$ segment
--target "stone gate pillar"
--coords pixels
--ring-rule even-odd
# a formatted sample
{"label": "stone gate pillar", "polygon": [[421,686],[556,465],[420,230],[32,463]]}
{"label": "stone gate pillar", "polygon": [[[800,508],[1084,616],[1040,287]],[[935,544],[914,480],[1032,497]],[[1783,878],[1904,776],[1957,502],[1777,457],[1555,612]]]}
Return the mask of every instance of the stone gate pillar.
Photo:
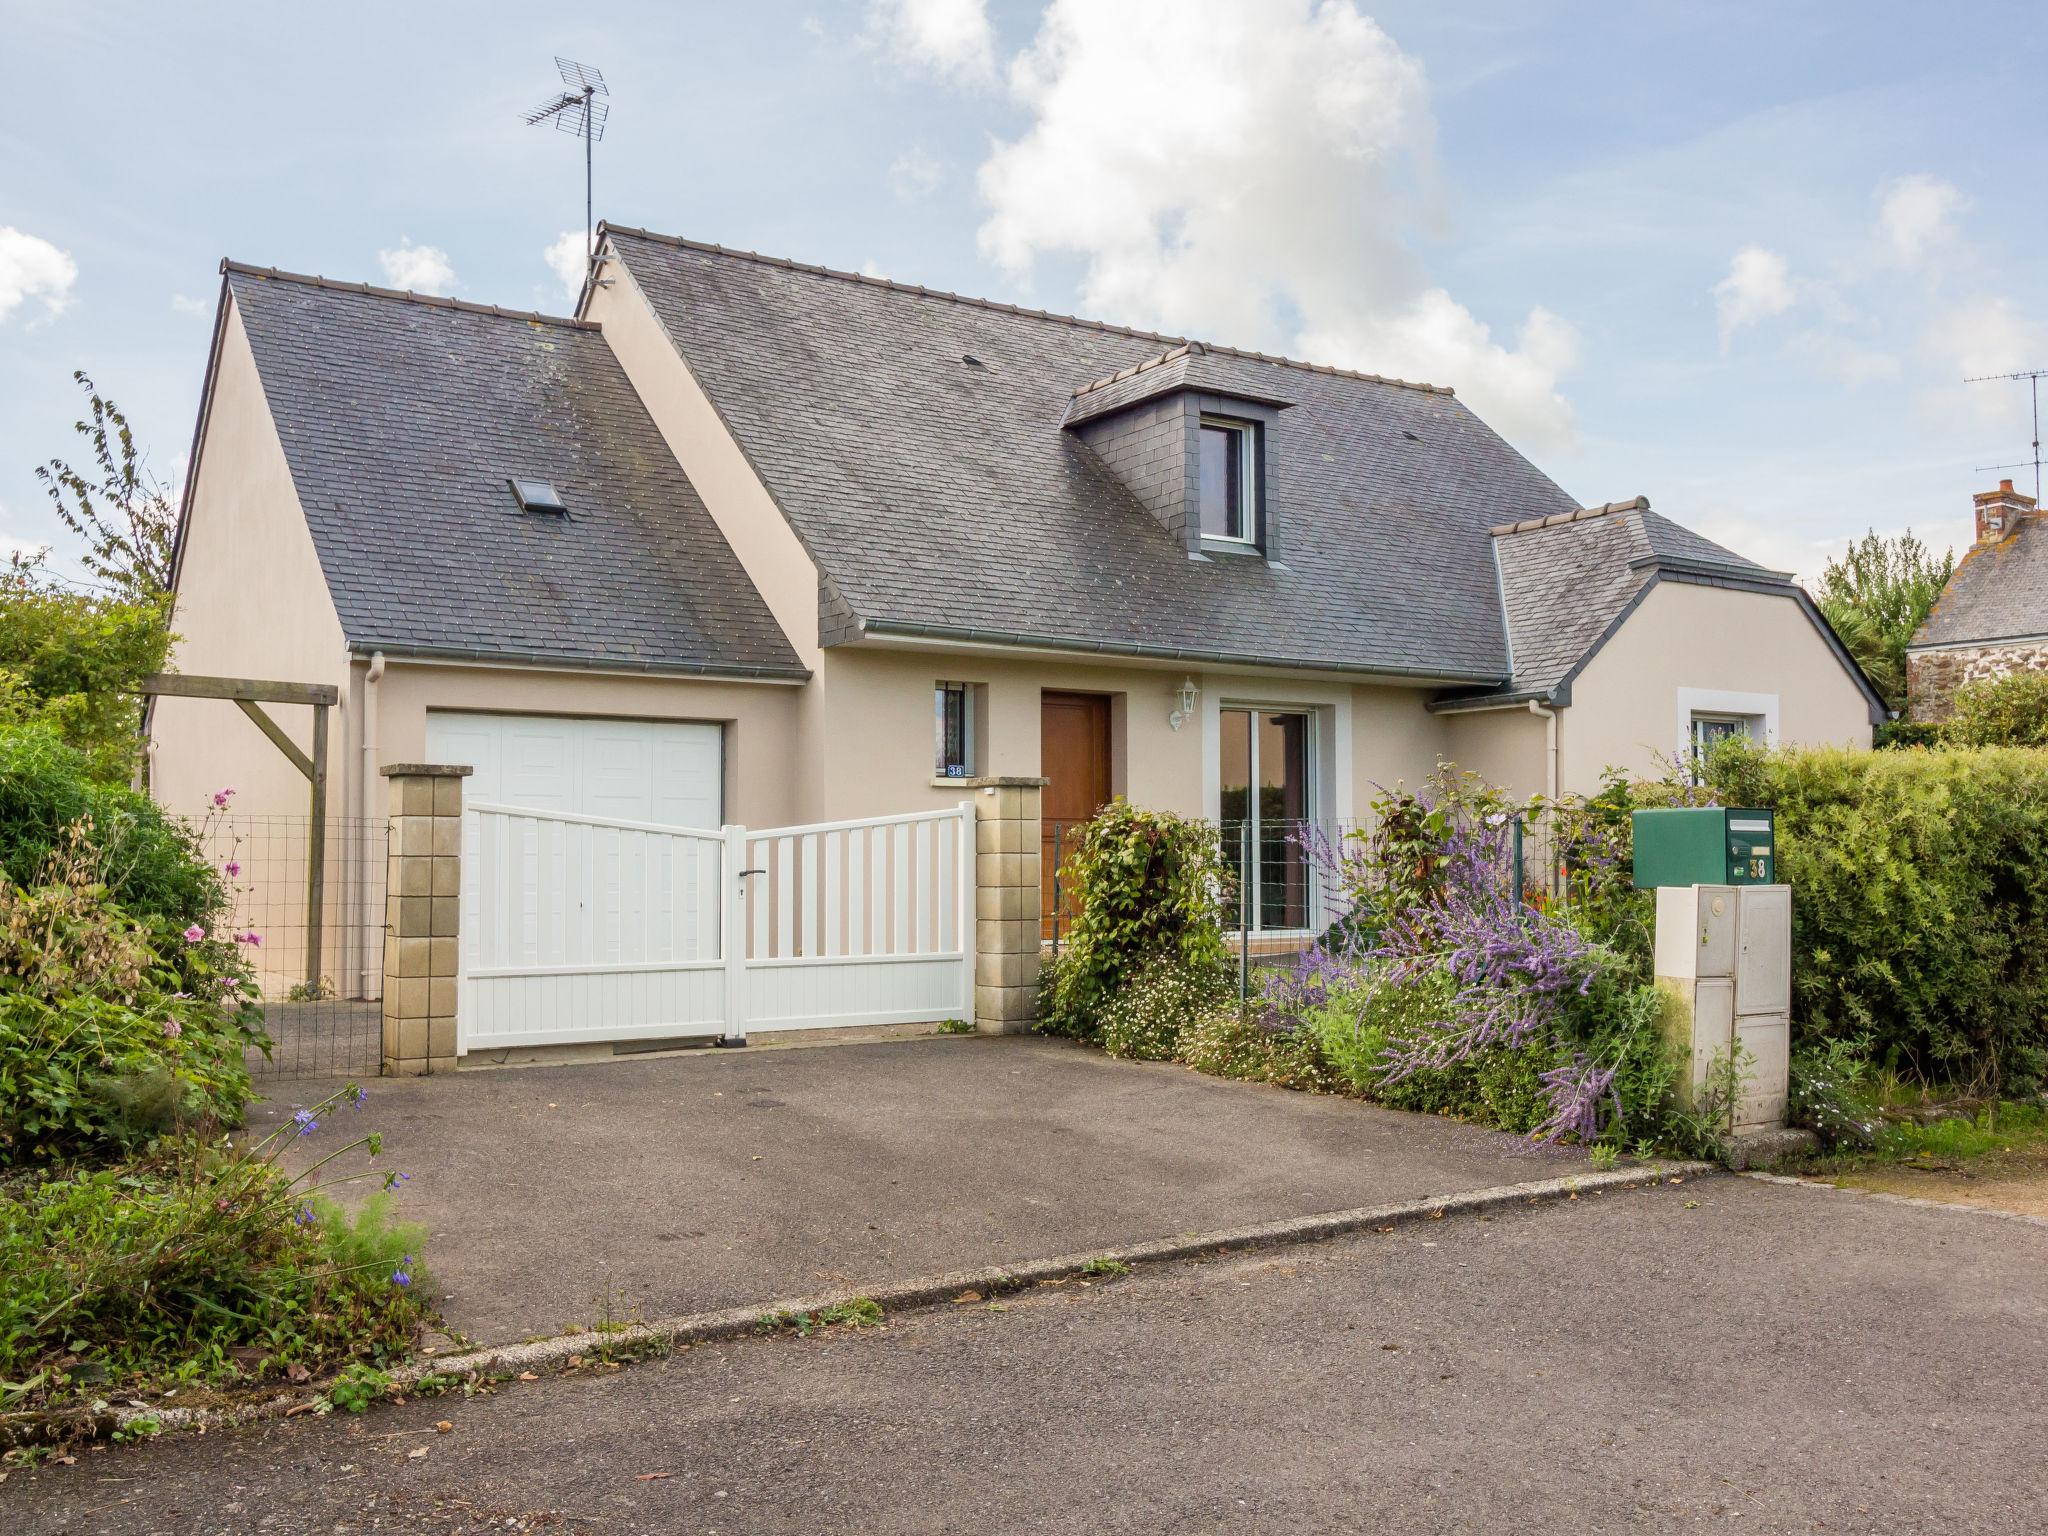
{"label": "stone gate pillar", "polygon": [[934,781],[935,785],[971,791],[976,812],[974,1024],[983,1033],[1025,1033],[1036,1023],[1042,910],[1041,793],[1047,781],[1039,777],[994,776]]}
{"label": "stone gate pillar", "polygon": [[473,771],[468,765],[394,764],[381,769],[390,782],[382,1041],[382,1070],[385,1075],[418,1075],[456,1069],[456,1035],[463,778]]}

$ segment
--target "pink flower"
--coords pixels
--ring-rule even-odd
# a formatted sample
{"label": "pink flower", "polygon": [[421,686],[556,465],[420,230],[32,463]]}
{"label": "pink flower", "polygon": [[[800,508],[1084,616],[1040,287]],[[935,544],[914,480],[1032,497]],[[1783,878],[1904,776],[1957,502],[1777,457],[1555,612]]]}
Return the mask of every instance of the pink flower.
{"label": "pink flower", "polygon": [[231,787],[225,787],[212,793],[212,802],[217,807],[226,807],[230,798],[237,792]]}
{"label": "pink flower", "polygon": [[199,925],[195,923],[183,931],[183,936],[188,944],[196,944],[206,937],[205,930]]}
{"label": "pink flower", "polygon": [[230,878],[237,877],[241,871],[241,867],[238,861],[230,860],[225,864],[225,872]]}
{"label": "pink flower", "polygon": [[252,930],[245,933],[239,933],[235,935],[235,942],[255,947],[260,945],[262,941],[260,934]]}
{"label": "pink flower", "polygon": [[162,1032],[166,1039],[178,1039],[182,1033],[182,1028],[179,1022],[174,1019],[165,1020],[162,1026]]}

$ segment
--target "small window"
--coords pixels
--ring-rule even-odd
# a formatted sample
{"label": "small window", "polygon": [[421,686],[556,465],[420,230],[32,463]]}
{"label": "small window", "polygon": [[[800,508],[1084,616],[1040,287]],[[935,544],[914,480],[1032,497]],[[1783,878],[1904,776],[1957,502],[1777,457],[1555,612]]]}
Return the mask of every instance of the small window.
{"label": "small window", "polygon": [[1754,739],[1760,735],[1760,720],[1752,716],[1711,714],[1695,712],[1691,718],[1691,748],[1696,760],[1704,761],[1721,743],[1733,738]]}
{"label": "small window", "polygon": [[522,511],[561,515],[567,512],[566,504],[552,483],[540,480],[513,478],[510,482]]}
{"label": "small window", "polygon": [[941,777],[971,777],[974,772],[974,685],[941,681],[935,687],[935,728],[936,732],[935,773]]}
{"label": "small window", "polygon": [[1256,441],[1252,427],[1245,423],[1203,418],[1200,425],[1199,496],[1202,538],[1247,543],[1256,542]]}

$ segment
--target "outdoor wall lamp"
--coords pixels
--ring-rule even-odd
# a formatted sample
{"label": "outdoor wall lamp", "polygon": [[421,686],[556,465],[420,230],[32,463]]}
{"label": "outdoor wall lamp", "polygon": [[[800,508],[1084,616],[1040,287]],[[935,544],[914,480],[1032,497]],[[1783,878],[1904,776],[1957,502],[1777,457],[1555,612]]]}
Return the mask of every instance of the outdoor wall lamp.
{"label": "outdoor wall lamp", "polygon": [[1191,676],[1184,679],[1176,694],[1178,705],[1169,713],[1169,726],[1177,732],[1193,716],[1200,691]]}

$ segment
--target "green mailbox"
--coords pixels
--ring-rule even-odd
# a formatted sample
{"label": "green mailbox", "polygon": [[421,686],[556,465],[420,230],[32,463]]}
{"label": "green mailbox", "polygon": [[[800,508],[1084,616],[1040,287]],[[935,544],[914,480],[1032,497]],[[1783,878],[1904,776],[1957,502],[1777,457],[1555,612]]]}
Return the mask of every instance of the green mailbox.
{"label": "green mailbox", "polygon": [[1768,885],[1776,882],[1774,847],[1774,812],[1768,809],[1707,807],[1637,810],[1632,813],[1635,888],[1643,889],[1700,885]]}

